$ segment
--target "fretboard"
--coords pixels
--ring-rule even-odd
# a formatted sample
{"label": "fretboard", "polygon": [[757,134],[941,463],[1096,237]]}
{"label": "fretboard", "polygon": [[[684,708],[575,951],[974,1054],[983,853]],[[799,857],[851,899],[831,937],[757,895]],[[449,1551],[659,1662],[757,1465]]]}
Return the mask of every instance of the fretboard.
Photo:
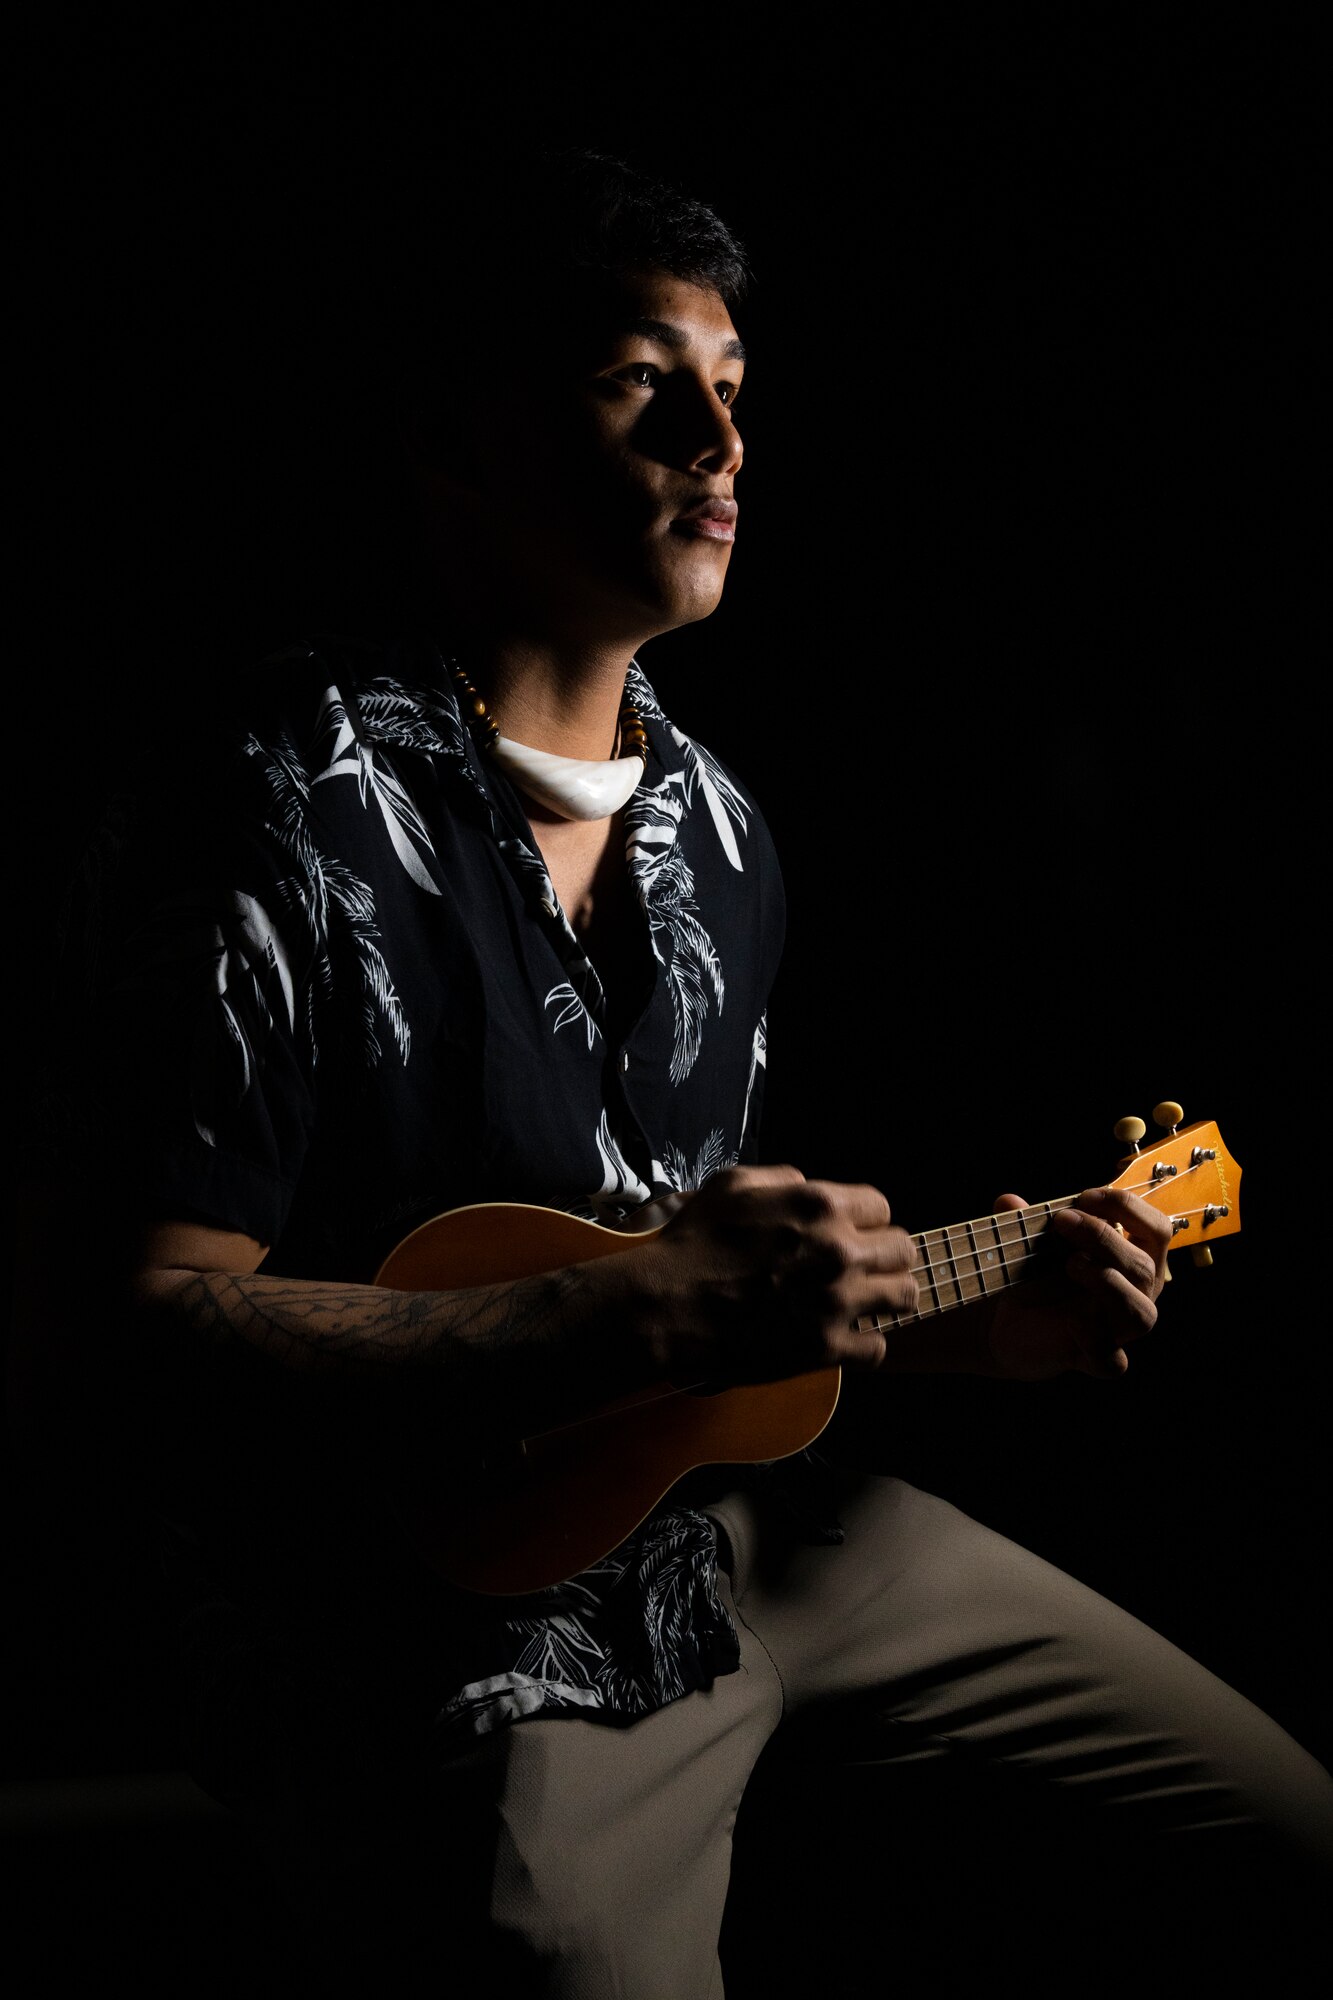
{"label": "fretboard", "polygon": [[1072,1196],[926,1231],[912,1237],[918,1254],[914,1271],[919,1287],[918,1304],[912,1308],[861,1320],[860,1326],[880,1330],[905,1325],[1001,1292],[1036,1272],[1036,1248],[1053,1212],[1071,1206],[1076,1198]]}

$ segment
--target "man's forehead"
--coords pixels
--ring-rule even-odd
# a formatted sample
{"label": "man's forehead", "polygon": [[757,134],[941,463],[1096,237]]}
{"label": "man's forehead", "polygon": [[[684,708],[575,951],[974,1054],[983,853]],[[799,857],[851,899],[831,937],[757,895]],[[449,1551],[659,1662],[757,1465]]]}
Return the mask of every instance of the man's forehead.
{"label": "man's forehead", "polygon": [[[650,316],[636,316],[623,321],[614,330],[630,337],[651,341],[674,351],[685,352],[699,339],[698,330],[674,321],[663,320]],[[711,328],[704,333],[704,341],[711,347],[719,343],[724,357],[741,361],[746,359],[746,348],[732,328],[724,307],[725,326]]]}
{"label": "man's forehead", "polygon": [[599,289],[595,309],[600,333],[652,341],[674,352],[698,347],[741,362],[746,354],[723,298],[711,286],[660,272],[624,276]]}

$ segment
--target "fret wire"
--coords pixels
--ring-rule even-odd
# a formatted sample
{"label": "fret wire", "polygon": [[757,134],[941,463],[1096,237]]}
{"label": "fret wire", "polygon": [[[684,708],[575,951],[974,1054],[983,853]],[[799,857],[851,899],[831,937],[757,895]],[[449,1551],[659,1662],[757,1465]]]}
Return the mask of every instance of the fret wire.
{"label": "fret wire", "polygon": [[[998,1226],[999,1216],[1016,1212],[1012,1211],[1000,1211],[998,1216],[987,1217],[987,1225],[993,1247],[986,1250],[987,1263],[986,1270],[994,1269],[993,1259],[998,1255],[999,1259],[998,1273],[1002,1281],[1000,1289],[1007,1289],[1012,1281],[1009,1277],[1006,1264],[1003,1235]],[[992,1288],[987,1284],[983,1273],[983,1281],[989,1294]]]}
{"label": "fret wire", "polygon": [[[895,1329],[913,1320],[933,1316],[929,1310],[923,1312],[919,1306],[913,1309],[904,1309],[890,1317],[879,1315],[873,1316],[868,1327],[858,1320],[855,1324],[860,1330],[882,1332]],[[971,1298],[961,1296],[958,1300],[941,1303],[935,1310],[943,1312],[974,1302],[986,1293],[974,1293]],[[1020,1266],[1036,1257],[1037,1251],[1026,1252],[1018,1262]]]}
{"label": "fret wire", "polygon": [[[913,1267],[914,1272],[944,1270],[946,1262],[953,1272],[955,1285],[960,1287],[965,1280],[978,1277],[981,1267],[976,1270],[966,1272],[959,1278],[957,1260],[953,1249],[946,1249],[946,1258],[942,1260],[927,1258]],[[1022,1243],[1026,1246],[1034,1240],[1024,1231],[1019,1235],[1005,1239],[1010,1245]],[[925,1250],[938,1246],[930,1246],[924,1240],[924,1236],[936,1232],[926,1232],[912,1239],[919,1248]],[[975,1259],[980,1255],[975,1248],[969,1252],[960,1253],[965,1257],[970,1255]],[[953,1225],[959,1228],[970,1225]],[[948,1233],[940,1230],[941,1235]]]}
{"label": "fret wire", "polygon": [[[981,1269],[975,1236],[975,1231],[973,1222],[969,1220],[962,1226],[966,1229],[970,1253],[976,1268],[973,1274],[977,1279],[981,1279]],[[984,1280],[981,1280],[983,1294],[984,1292]]]}
{"label": "fret wire", "polygon": [[[935,1305],[937,1310],[943,1310],[943,1302],[940,1297],[937,1281],[933,1274],[936,1268],[935,1264],[927,1257],[924,1266],[913,1268],[924,1268],[927,1273],[927,1282],[934,1296]],[[926,1248],[923,1240],[921,1247]]]}
{"label": "fret wire", "polygon": [[954,1241],[951,1227],[946,1227],[943,1233],[950,1265],[952,1270],[956,1289],[961,1300],[966,1297],[962,1279],[959,1274],[957,1258],[954,1245]]}
{"label": "fret wire", "polygon": [[[1007,1289],[1014,1281],[1010,1274],[1008,1260],[1005,1253],[1005,1239],[998,1227],[993,1226],[992,1231],[1000,1259],[1000,1267]],[[1001,1211],[1000,1213],[1012,1213],[1016,1215],[1022,1211]]]}
{"label": "fret wire", "polygon": [[951,1229],[947,1226],[940,1231],[955,1290],[960,1296],[964,1296],[962,1282],[959,1275],[956,1258],[954,1253]]}
{"label": "fret wire", "polygon": [[[937,1231],[923,1232],[912,1240],[919,1250],[928,1251],[933,1247],[944,1247],[945,1260],[937,1260],[928,1256],[912,1268],[916,1271],[924,1270],[931,1273],[944,1269],[947,1262],[955,1289],[963,1296],[963,1281],[959,1275],[956,1261],[952,1248],[950,1229],[944,1228]],[[935,1294],[941,1310],[945,1309],[946,1302],[939,1299],[937,1279],[930,1277],[927,1281]],[[943,1240],[941,1246],[931,1246],[925,1239],[932,1234],[938,1234]]]}
{"label": "fret wire", "polygon": [[[1076,1194],[1064,1197],[1056,1197],[1047,1202],[1031,1205],[1025,1210],[1001,1210],[973,1219],[974,1222],[984,1222],[1003,1225],[1017,1220],[1020,1214],[1030,1215],[1039,1210],[1050,1213],[1073,1206],[1078,1198]],[[959,1222],[952,1225],[935,1227],[919,1231],[914,1234],[912,1240],[921,1244],[926,1236],[937,1234],[942,1235],[953,1229],[964,1229],[970,1226],[968,1222]]]}
{"label": "fret wire", "polygon": [[[957,1273],[957,1266],[952,1255],[945,1260],[940,1260],[919,1262],[911,1267],[914,1274],[945,1270],[947,1262],[953,1276],[953,1281],[956,1289],[961,1289],[962,1285],[968,1281],[979,1277],[983,1267],[979,1265],[977,1269],[964,1271],[960,1278]],[[962,1256],[972,1255],[975,1259],[977,1252],[964,1252]]]}
{"label": "fret wire", "polygon": [[[994,1264],[986,1264],[977,1245],[977,1224],[969,1221],[967,1232],[977,1263],[977,1278],[981,1278],[981,1296],[989,1299],[997,1287],[987,1283],[987,1271],[992,1269]],[[983,1216],[982,1220],[994,1229],[1001,1262],[1001,1276],[1005,1276],[1005,1253],[999,1244],[999,1231],[995,1226],[998,1216]],[[1014,1208],[1001,1208],[1001,1216],[1012,1216]],[[1006,1277],[999,1289],[1002,1293],[1010,1284]],[[988,1250],[987,1256],[995,1259],[995,1250]]]}

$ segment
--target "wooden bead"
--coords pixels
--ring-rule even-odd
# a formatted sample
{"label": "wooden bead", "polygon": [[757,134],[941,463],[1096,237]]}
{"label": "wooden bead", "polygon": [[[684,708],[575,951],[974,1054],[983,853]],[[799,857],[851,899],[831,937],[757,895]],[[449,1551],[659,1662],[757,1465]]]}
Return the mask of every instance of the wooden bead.
{"label": "wooden bead", "polygon": [[[450,670],[479,729],[484,745],[489,748],[500,736],[499,726],[491,716],[486,702],[461,666],[453,664]],[[619,733],[622,754],[636,755],[646,764],[648,760],[648,741],[639,711],[627,702],[622,708],[619,720]]]}

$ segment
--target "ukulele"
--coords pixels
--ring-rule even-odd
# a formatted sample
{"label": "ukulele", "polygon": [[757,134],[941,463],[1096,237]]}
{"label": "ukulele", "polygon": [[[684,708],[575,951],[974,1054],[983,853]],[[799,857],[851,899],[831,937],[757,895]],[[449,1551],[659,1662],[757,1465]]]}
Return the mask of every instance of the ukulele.
{"label": "ukulele", "polygon": [[[421,1488],[407,1505],[410,1532],[423,1557],[444,1579],[478,1593],[523,1594],[575,1576],[625,1540],[680,1477],[701,1464],[768,1461],[800,1451],[824,1430],[838,1402],[841,1370],[834,1366],[786,1378],[721,1387],[658,1383],[608,1402],[576,1420],[515,1440],[490,1458],[464,1487]],[[461,1289],[512,1280],[623,1252],[661,1232],[621,1232],[543,1207],[498,1203],[457,1208],[417,1227],[388,1255],[374,1282],[411,1291]],[[1211,1242],[1239,1230],[1239,1169],[1211,1122],[1180,1127],[1180,1106],[1164,1102],[1153,1115],[1168,1130],[1158,1143],[1142,1151],[1143,1121],[1121,1120],[1115,1136],[1133,1147],[1108,1187],[1133,1192],[1171,1218],[1174,1248],[1189,1247],[1198,1262],[1211,1262]],[[997,1293],[1050,1266],[1040,1244],[1051,1215],[1077,1200],[1065,1197],[916,1234],[918,1305],[858,1322],[885,1333]]]}

